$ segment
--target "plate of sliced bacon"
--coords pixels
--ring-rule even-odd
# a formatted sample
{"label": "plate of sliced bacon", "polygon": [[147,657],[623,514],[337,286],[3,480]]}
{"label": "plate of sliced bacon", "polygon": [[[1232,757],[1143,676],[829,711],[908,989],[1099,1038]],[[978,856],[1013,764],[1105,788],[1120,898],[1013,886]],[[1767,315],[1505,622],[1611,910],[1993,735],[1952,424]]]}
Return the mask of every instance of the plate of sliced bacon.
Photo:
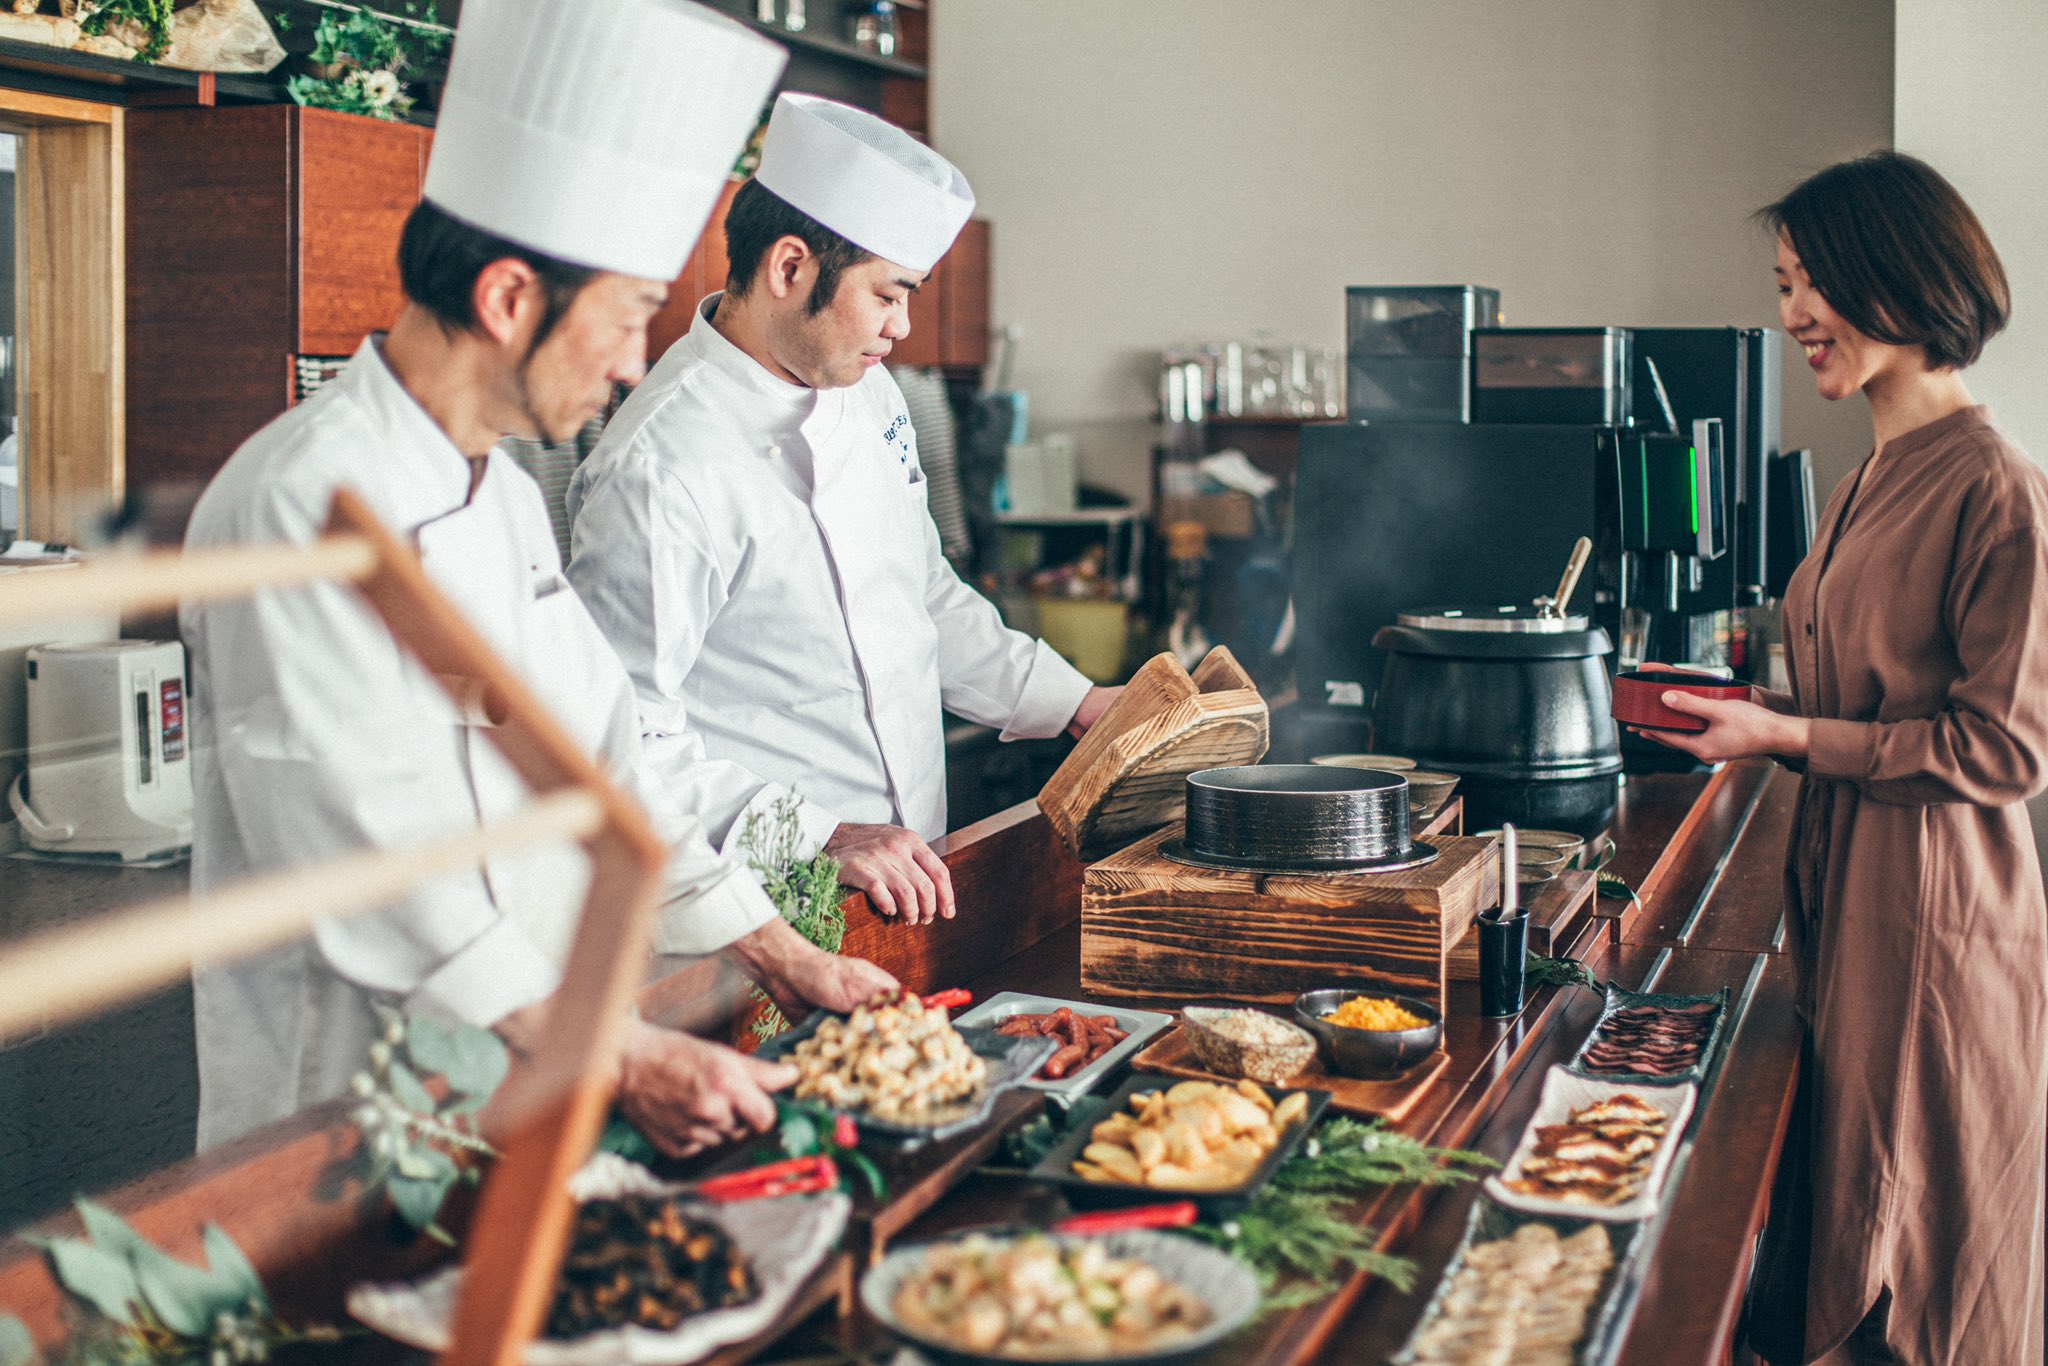
{"label": "plate of sliced bacon", "polygon": [[1585,1076],[1652,1085],[1703,1081],[1711,1061],[1727,1015],[1728,989],[1708,995],[1679,995],[1633,992],[1609,986],[1603,1013],[1591,1034],[1568,1065],[1571,1071]]}

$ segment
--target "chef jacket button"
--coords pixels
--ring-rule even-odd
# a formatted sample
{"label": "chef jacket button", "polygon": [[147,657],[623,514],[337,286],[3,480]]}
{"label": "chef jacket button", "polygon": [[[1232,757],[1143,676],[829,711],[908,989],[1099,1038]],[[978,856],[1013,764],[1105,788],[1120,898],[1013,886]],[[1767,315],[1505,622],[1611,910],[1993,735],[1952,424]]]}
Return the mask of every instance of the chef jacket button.
{"label": "chef jacket button", "polygon": [[778,445],[772,445],[767,448],[767,455],[771,458],[779,458],[783,453],[782,448]]}

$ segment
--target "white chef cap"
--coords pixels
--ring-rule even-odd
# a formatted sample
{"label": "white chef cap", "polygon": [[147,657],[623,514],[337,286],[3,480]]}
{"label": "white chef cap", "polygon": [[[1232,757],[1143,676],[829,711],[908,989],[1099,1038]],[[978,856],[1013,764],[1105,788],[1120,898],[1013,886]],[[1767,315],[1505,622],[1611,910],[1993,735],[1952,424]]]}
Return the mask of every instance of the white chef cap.
{"label": "white chef cap", "polygon": [[813,96],[785,92],[775,101],[756,178],[762,187],[866,251],[912,270],[929,270],[948,249],[972,213],[975,198],[965,178],[950,162],[894,125],[858,109]]}
{"label": "white chef cap", "polygon": [[782,47],[688,0],[469,0],[463,7],[424,188],[425,198],[467,224],[564,262],[664,281],[678,275],[788,56]]}

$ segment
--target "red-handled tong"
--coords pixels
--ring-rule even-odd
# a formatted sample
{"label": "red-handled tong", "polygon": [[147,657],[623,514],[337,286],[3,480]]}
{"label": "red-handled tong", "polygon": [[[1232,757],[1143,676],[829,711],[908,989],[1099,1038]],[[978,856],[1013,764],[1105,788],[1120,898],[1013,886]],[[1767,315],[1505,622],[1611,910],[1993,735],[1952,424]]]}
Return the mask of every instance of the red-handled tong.
{"label": "red-handled tong", "polygon": [[840,1178],[836,1163],[826,1154],[785,1160],[746,1170],[713,1177],[698,1184],[692,1192],[697,1198],[713,1203],[723,1204],[822,1191],[837,1187]]}
{"label": "red-handled tong", "polygon": [[971,1003],[973,999],[972,993],[964,988],[955,988],[921,996],[922,1004],[928,1008],[956,1009]]}
{"label": "red-handled tong", "polygon": [[1160,1229],[1186,1227],[1196,1222],[1197,1208],[1191,1200],[1075,1215],[1053,1224],[1053,1231],[1064,1234],[1095,1235],[1142,1229]]}

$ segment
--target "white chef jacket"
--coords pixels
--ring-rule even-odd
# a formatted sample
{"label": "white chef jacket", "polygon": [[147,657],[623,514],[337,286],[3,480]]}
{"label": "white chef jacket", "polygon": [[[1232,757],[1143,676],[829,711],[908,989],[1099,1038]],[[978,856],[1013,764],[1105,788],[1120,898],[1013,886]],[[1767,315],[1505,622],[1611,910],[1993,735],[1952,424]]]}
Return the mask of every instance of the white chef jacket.
{"label": "white chef jacket", "polygon": [[[669,792],[698,817],[714,842],[731,851],[747,815],[796,792],[811,853],[843,822],[896,823],[933,839],[947,830],[942,708],[1002,730],[1004,739],[1057,735],[1069,722],[1091,683],[1044,644],[1005,627],[992,603],[961,581],[943,556],[903,398],[893,378],[878,364],[855,386],[810,393],[774,376],[711,326],[719,294],[701,303],[692,328],[652,367],[570,483],[571,580],[633,676],[649,760]],[[808,414],[793,410],[792,395],[811,395]]]}
{"label": "white chef jacket", "polygon": [[[670,953],[714,952],[776,914],[750,875],[714,855],[695,825],[642,776],[630,681],[561,574],[559,556],[537,486],[503,454],[493,452],[473,498],[470,463],[393,376],[371,339],[336,380],[251,438],[224,466],[197,505],[186,540],[190,548],[311,539],[321,532],[336,488],[351,487],[396,534],[415,541],[427,572],[578,740],[643,801],[673,851],[656,949]],[[405,847],[504,816],[528,798],[521,779],[351,589],[322,585],[186,607],[181,614],[194,692],[194,890],[364,847]],[[552,991],[579,915],[589,869],[580,849],[567,845],[492,858],[476,870],[445,876],[387,910],[318,924],[310,940],[255,958],[194,971],[203,1148],[342,1092],[373,1037],[372,999],[484,1026]]]}

